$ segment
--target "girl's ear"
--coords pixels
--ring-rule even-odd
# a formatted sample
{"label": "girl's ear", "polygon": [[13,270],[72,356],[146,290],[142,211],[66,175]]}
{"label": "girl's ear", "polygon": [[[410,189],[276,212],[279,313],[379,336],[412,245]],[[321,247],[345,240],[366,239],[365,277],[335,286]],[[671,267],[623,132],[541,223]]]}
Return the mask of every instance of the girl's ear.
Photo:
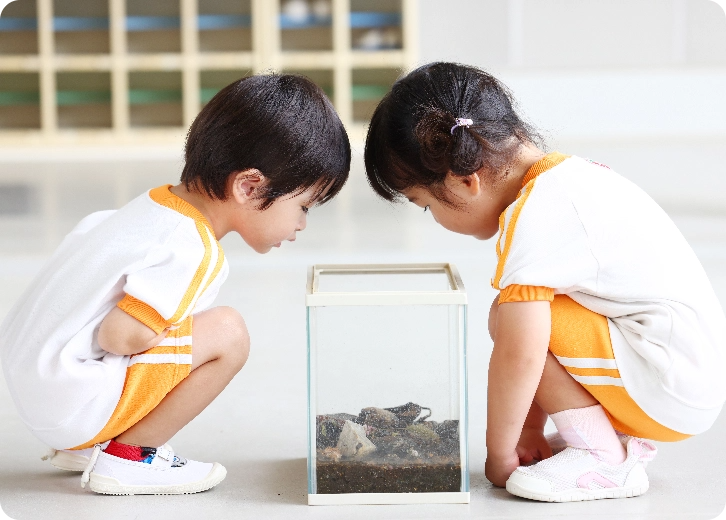
{"label": "girl's ear", "polygon": [[467,188],[469,193],[473,196],[479,195],[481,188],[481,180],[477,172],[461,178],[463,185]]}
{"label": "girl's ear", "polygon": [[230,191],[233,198],[240,204],[244,204],[253,201],[258,202],[258,193],[260,189],[265,184],[266,180],[263,174],[258,169],[250,169],[242,171],[234,172],[231,177],[231,187]]}
{"label": "girl's ear", "polygon": [[448,184],[449,189],[462,198],[475,197],[479,195],[482,191],[481,180],[477,172],[475,172],[467,176],[455,175],[449,171],[445,183]]}

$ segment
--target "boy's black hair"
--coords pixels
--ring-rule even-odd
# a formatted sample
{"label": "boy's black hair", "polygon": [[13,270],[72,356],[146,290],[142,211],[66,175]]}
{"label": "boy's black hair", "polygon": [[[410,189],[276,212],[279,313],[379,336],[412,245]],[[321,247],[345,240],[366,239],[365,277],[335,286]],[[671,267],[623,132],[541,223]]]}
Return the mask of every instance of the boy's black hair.
{"label": "boy's black hair", "polygon": [[261,194],[260,210],[268,208],[277,198],[315,188],[314,198],[320,205],[330,200],[340,191],[347,179],[350,168],[351,154],[348,136],[337,114],[322,89],[304,76],[289,74],[265,74],[243,78],[221,89],[199,113],[188,131],[185,149],[185,164],[180,180],[187,188],[204,192],[213,199],[224,200],[228,198],[227,181],[231,173],[251,169],[258,169],[268,181]]}
{"label": "boy's black hair", "polygon": [[[443,181],[449,171],[456,175],[466,176],[483,168],[492,184],[505,174],[523,143],[540,143],[541,139],[535,130],[517,115],[511,93],[497,79],[478,68],[454,63],[438,62],[422,66],[397,81],[375,110],[368,131],[364,157],[368,182],[378,195],[389,201],[400,199],[402,191],[412,187],[425,187],[440,201],[449,205],[455,205],[447,196]],[[452,130],[457,118],[471,119],[473,123],[469,128],[461,126]]]}

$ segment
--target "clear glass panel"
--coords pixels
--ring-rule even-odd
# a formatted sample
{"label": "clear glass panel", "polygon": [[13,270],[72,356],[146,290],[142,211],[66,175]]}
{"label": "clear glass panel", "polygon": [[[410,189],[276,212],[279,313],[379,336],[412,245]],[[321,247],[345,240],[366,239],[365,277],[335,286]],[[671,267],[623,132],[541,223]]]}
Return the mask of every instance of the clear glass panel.
{"label": "clear glass panel", "polygon": [[36,0],[16,0],[5,7],[0,18],[0,55],[7,54],[38,54],[38,43],[36,5]]}
{"label": "clear glass panel", "polygon": [[403,272],[399,271],[377,272],[357,272],[321,271],[316,292],[338,292],[387,291],[442,291],[451,290],[449,278],[444,269],[434,270]]}
{"label": "clear glass panel", "polygon": [[465,307],[456,305],[411,305],[407,306],[337,306],[308,308],[310,380],[310,492],[318,494],[444,492],[468,491],[464,354]]}

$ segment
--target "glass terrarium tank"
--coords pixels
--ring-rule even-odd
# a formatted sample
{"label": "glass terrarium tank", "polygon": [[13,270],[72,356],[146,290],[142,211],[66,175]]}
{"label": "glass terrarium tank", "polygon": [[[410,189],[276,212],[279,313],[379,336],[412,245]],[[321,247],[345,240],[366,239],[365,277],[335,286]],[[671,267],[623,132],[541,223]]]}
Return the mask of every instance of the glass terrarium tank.
{"label": "glass terrarium tank", "polygon": [[352,265],[317,265],[310,268],[306,298],[308,333],[308,404],[309,408],[308,503],[312,505],[343,504],[469,503],[466,372],[466,325],[467,297],[457,270],[452,264]]}

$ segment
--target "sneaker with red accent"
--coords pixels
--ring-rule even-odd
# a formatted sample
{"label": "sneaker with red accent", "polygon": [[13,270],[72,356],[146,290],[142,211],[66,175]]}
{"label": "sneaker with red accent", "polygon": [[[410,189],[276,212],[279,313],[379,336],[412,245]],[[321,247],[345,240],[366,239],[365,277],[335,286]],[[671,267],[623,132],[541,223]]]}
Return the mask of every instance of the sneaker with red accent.
{"label": "sneaker with red accent", "polygon": [[515,470],[506,482],[506,490],[514,495],[534,500],[552,502],[566,502],[639,496],[648,490],[649,482],[645,470],[646,464],[656,456],[657,449],[653,444],[642,439],[631,437],[626,442],[627,455],[626,460],[620,464],[614,465],[601,461],[588,450],[569,447],[552,457],[529,467],[520,467]]}
{"label": "sneaker with red accent", "polygon": [[210,489],[220,483],[226,476],[226,469],[218,463],[204,463],[185,459],[176,455],[173,451],[164,447],[156,448],[144,448],[145,459],[141,461],[130,460],[112,455],[101,451],[101,446],[97,445],[82,476],[81,485],[89,484],[90,489],[98,493],[116,495],[158,494],[159,495],[196,493]]}
{"label": "sneaker with red accent", "polygon": [[[51,465],[58,469],[66,471],[72,471],[83,472],[88,464],[94,448],[89,448],[78,450],[58,450],[50,448],[48,452],[40,459],[49,461]],[[171,446],[166,443],[163,447],[167,449],[172,450]],[[108,441],[101,444],[102,449],[108,445]]]}

